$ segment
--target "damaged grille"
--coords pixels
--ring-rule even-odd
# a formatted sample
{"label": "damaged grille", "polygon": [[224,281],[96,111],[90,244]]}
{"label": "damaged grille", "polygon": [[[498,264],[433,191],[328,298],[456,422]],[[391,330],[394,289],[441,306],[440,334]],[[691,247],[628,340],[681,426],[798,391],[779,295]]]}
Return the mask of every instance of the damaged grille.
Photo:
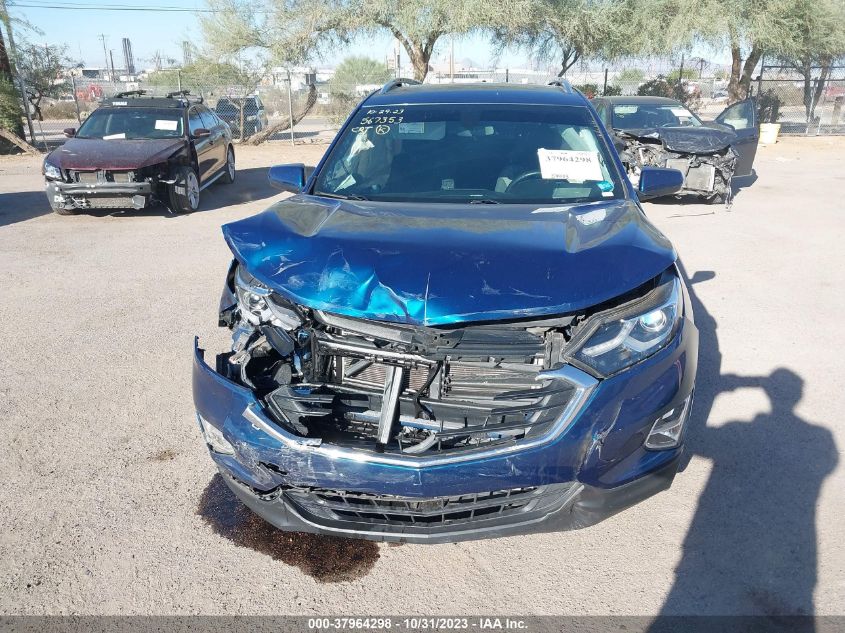
{"label": "damaged grille", "polygon": [[562,334],[549,329],[514,326],[480,326],[451,330],[383,324],[318,313],[313,322],[293,330],[264,325],[240,335],[250,341],[225,359],[224,373],[236,373],[242,381],[257,391],[274,420],[297,434],[340,446],[414,455],[468,450],[543,435],[559,419],[576,389],[568,382],[542,374],[562,344]]}
{"label": "damaged grille", "polygon": [[485,522],[498,525],[521,522],[544,516],[562,507],[577,491],[577,483],[564,483],[544,486],[518,488],[448,497],[416,498],[320,489],[287,489],[284,494],[299,512],[321,523],[354,523],[357,529],[371,528],[382,531],[411,532],[422,533],[441,530],[455,530],[470,524],[475,528],[482,527]]}
{"label": "damaged grille", "polygon": [[134,171],[114,171],[108,170],[86,171],[77,171],[69,170],[70,181],[82,184],[126,183],[130,183],[136,180]]}

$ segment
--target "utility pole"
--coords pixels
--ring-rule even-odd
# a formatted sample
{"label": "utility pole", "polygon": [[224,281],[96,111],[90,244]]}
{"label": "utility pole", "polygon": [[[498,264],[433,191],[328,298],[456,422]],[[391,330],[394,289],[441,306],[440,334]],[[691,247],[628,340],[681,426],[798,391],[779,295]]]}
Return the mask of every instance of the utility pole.
{"label": "utility pole", "polygon": [[450,60],[450,79],[451,83],[454,83],[454,73],[455,69],[454,64],[454,33],[451,37]]}
{"label": "utility pole", "polygon": [[114,82],[116,81],[116,76],[114,66],[113,54],[113,50],[110,49],[109,54],[110,63],[111,75],[111,81]]}
{"label": "utility pole", "polygon": [[100,34],[99,37],[103,43],[103,47],[105,62],[105,66],[106,74],[108,74],[109,64],[109,58],[106,41],[107,41],[107,36],[104,34]]}

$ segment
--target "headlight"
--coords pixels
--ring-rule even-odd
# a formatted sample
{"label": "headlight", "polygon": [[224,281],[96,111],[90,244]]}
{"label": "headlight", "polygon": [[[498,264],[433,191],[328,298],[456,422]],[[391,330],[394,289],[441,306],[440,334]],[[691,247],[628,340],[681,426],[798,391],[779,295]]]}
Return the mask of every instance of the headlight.
{"label": "headlight", "polygon": [[45,160],[43,166],[43,172],[44,176],[48,179],[55,180],[62,180],[63,178],[61,171],[58,167],[51,163]]}
{"label": "headlight", "polygon": [[201,431],[208,447],[215,452],[224,455],[234,455],[235,451],[233,446],[224,436],[220,430],[197,414],[197,417]]}
{"label": "headlight", "polygon": [[254,325],[265,323],[271,323],[286,330],[292,330],[300,326],[302,322],[294,310],[281,304],[281,299],[273,297],[273,292],[253,277],[239,265],[235,274],[234,281],[235,295],[243,318]]}
{"label": "headlight", "polygon": [[676,276],[665,275],[658,286],[642,300],[619,309],[595,316],[593,324],[586,324],[589,328],[580,340],[574,342],[574,347],[565,352],[568,357],[576,360],[605,376],[614,374],[652,355],[669,343],[676,332],[682,315],[682,295],[680,281]]}

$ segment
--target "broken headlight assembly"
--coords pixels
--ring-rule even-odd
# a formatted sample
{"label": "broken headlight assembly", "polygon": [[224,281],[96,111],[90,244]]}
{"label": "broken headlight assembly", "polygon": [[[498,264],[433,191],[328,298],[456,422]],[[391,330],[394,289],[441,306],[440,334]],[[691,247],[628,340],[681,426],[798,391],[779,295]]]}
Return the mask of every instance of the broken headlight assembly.
{"label": "broken headlight assembly", "polygon": [[284,299],[276,294],[245,271],[243,266],[237,266],[234,278],[234,293],[243,319],[254,325],[265,323],[270,323],[289,331],[298,327],[303,323],[291,305]]}
{"label": "broken headlight assembly", "polygon": [[565,353],[567,357],[605,377],[615,374],[649,357],[667,345],[675,335],[682,316],[682,292],[678,276],[666,273],[660,280],[657,286],[642,299],[613,310],[595,315],[585,323],[586,328]]}
{"label": "broken headlight assembly", "polygon": [[53,180],[62,180],[63,178],[61,171],[57,166],[45,160],[43,164],[42,172],[46,179]]}

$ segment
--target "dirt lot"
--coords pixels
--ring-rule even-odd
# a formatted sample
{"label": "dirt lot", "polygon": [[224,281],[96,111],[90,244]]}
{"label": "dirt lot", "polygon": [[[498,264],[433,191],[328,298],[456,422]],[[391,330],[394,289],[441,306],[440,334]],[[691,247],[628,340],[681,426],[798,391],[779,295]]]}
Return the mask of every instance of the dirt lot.
{"label": "dirt lot", "polygon": [[670,490],[595,527],[575,532],[448,545],[396,547],[277,532],[239,507],[215,475],[194,421],[190,383],[191,337],[220,342],[226,337],[215,327],[217,300],[229,258],[219,225],[258,212],[280,196],[266,185],[266,167],[274,163],[317,160],[325,146],[276,144],[240,150],[238,183],[207,189],[200,213],[173,218],[164,211],[60,217],[49,212],[36,159],[0,159],[0,270],[4,271],[0,315],[7,331],[0,339],[0,427],[3,447],[0,466],[0,614],[331,613],[339,614],[416,613],[654,614],[658,613],[841,614],[845,603],[845,443],[842,316],[845,312],[845,139],[788,139],[758,152],[756,181],[739,192],[733,210],[671,201],[647,205],[647,213],[678,247],[694,293],[702,346],[699,384],[689,437],[691,461]]}

